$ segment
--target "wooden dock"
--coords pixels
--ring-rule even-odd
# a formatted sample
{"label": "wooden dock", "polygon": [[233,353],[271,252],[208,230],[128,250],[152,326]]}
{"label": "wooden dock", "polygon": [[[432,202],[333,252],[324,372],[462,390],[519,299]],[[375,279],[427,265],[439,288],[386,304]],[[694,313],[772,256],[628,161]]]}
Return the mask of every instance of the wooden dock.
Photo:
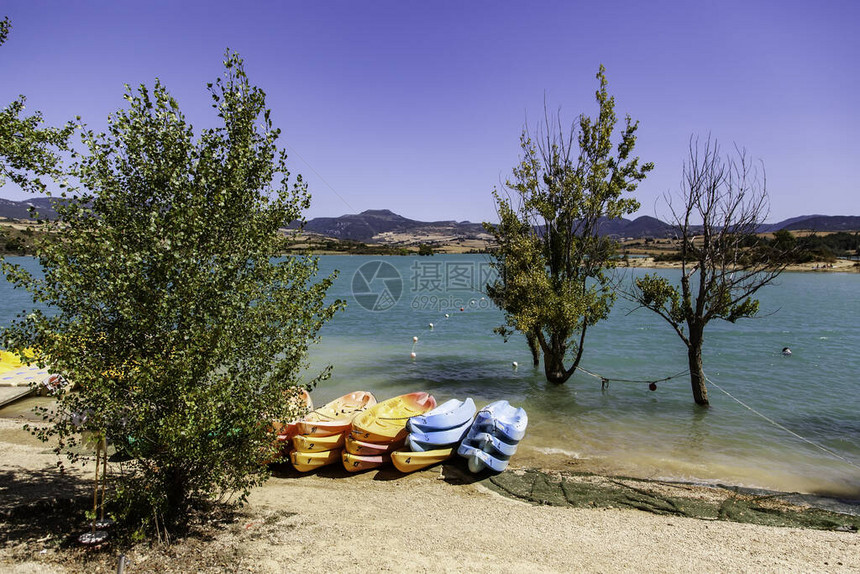
{"label": "wooden dock", "polygon": [[0,372],[0,408],[13,402],[31,395],[35,393],[39,384],[48,377],[49,373],[48,369],[41,369],[35,366],[28,366],[22,365],[21,367]]}
{"label": "wooden dock", "polygon": [[32,387],[0,387],[0,408],[19,400],[35,394],[36,389]]}

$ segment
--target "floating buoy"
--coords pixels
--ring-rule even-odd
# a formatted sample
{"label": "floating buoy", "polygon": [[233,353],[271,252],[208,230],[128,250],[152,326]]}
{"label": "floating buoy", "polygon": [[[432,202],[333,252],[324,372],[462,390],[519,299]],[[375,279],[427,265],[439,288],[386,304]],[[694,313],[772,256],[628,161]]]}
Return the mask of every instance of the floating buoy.
{"label": "floating buoy", "polygon": [[789,356],[793,353],[792,352],[789,347],[784,347],[782,350],[782,354],[785,356]]}
{"label": "floating buoy", "polygon": [[461,307],[460,310],[461,312],[464,311],[464,307]]}
{"label": "floating buoy", "polygon": [[444,316],[445,318],[449,318],[449,314],[446,313]]}
{"label": "floating buoy", "polygon": [[415,359],[417,355],[416,354],[415,352],[411,352],[410,355],[412,359]]}
{"label": "floating buoy", "polygon": [[649,383],[648,387],[650,391],[655,391],[657,390],[657,386],[655,382],[650,382],[652,383]]}
{"label": "floating buoy", "polygon": [[429,328],[432,329],[434,328],[434,324],[433,323],[429,323]]}
{"label": "floating buoy", "polygon": [[512,367],[515,369],[519,368],[518,367],[518,363],[517,361],[513,361],[512,363]]}
{"label": "floating buoy", "polygon": [[418,341],[418,337],[416,336],[414,336],[413,339],[413,343],[416,343]]}

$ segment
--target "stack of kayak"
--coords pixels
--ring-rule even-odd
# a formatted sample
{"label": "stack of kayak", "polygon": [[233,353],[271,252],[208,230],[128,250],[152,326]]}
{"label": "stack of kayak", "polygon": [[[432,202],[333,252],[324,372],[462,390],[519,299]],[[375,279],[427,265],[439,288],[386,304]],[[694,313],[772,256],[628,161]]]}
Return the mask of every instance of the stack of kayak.
{"label": "stack of kayak", "polygon": [[421,415],[415,416],[409,419],[406,426],[409,433],[406,438],[405,448],[391,452],[391,459],[395,467],[402,472],[412,472],[441,462],[453,456],[465,434],[470,430],[476,409],[474,402],[470,397],[465,400],[452,399]]}
{"label": "stack of kayak", "polygon": [[300,472],[310,471],[340,461],[348,472],[356,472],[380,467],[390,462],[401,472],[412,472],[447,460],[456,453],[467,459],[469,469],[475,473],[487,470],[501,472],[506,469],[526,431],[528,420],[525,409],[513,407],[505,400],[496,401],[478,411],[472,398],[452,399],[437,406],[435,398],[425,392],[408,393],[378,403],[370,392],[356,390],[313,411],[310,395],[303,393],[295,399],[311,411],[301,418],[280,426],[279,440],[290,442],[289,458],[293,466]]}
{"label": "stack of kayak", "polygon": [[505,399],[492,403],[480,410],[457,451],[457,453],[467,459],[469,470],[476,473],[488,468],[499,473],[507,468],[511,456],[516,452],[519,441],[524,437],[528,421],[525,409],[512,407]]}
{"label": "stack of kayak", "polygon": [[[278,421],[273,421],[273,426],[276,432],[276,439],[278,442],[279,450],[284,451],[288,450],[292,437],[297,434],[297,425],[298,419],[285,423]],[[311,397],[307,390],[302,388],[295,390],[295,394],[291,394],[286,400],[299,412],[301,417],[305,416],[308,412],[313,410],[313,402]]]}
{"label": "stack of kayak", "polygon": [[398,396],[376,404],[355,417],[352,421],[351,430],[344,443],[345,449],[342,455],[342,461],[346,471],[355,472],[379,467],[391,461],[391,453],[404,445],[408,434],[407,423],[410,418],[426,413],[436,407],[435,398],[425,392],[416,392]]}
{"label": "stack of kayak", "polygon": [[351,423],[356,416],[377,404],[375,397],[367,391],[356,391],[333,400],[317,410],[313,410],[303,418],[295,422],[295,434],[291,438],[293,448],[289,454],[290,461],[298,471],[303,472],[313,470],[340,460],[345,438],[351,428]]}

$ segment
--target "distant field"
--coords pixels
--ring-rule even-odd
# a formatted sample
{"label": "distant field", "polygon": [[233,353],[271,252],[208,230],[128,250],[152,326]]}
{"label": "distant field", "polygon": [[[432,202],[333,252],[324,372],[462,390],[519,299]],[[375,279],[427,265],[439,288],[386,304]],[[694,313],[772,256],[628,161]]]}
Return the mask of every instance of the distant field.
{"label": "distant field", "polygon": [[[489,233],[472,236],[459,236],[448,233],[423,230],[417,233],[387,232],[379,234],[370,241],[343,240],[311,232],[302,232],[287,239],[285,252],[303,252],[308,251],[319,254],[331,254],[340,253],[374,255],[402,255],[417,254],[422,244],[428,246],[435,253],[482,253],[493,249],[494,243]],[[0,255],[28,255],[34,253],[34,242],[45,233],[45,225],[24,220],[0,220]],[[672,239],[629,239],[621,242],[620,253],[640,256],[657,256],[677,252],[679,248],[679,241]],[[790,232],[799,238],[815,235],[822,237],[839,232],[817,232],[803,230]],[[770,239],[775,235],[769,232],[758,236]]]}

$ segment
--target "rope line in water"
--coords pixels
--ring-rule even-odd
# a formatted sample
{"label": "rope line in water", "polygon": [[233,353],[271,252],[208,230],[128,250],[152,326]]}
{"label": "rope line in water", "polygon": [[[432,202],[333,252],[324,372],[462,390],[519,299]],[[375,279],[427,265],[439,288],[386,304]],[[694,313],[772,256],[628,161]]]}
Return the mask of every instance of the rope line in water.
{"label": "rope line in water", "polygon": [[641,384],[654,384],[671,380],[685,375],[689,373],[689,371],[685,370],[670,376],[658,379],[637,380],[613,378],[606,377],[589,371],[577,365],[577,369],[593,377],[601,380],[601,384],[603,388],[608,387],[609,383],[613,381],[617,382]]}
{"label": "rope line in water", "polygon": [[[742,401],[705,376],[705,380],[712,386],[720,391],[740,405],[772,425],[806,443],[836,458],[853,467],[860,469],[860,465],[832,450],[822,445],[804,437],[753,408]],[[610,381],[630,383],[643,383],[654,384],[674,379],[689,374],[688,370],[683,371],[661,379],[638,380],[620,379],[613,379],[588,371],[588,370],[578,366],[577,369],[595,378],[600,379],[602,388],[608,387]]]}
{"label": "rope line in water", "polygon": [[705,380],[711,385],[742,406],[771,424],[776,427],[788,433],[802,441],[811,445],[830,455],[839,459],[847,464],[856,468],[860,469],[859,465],[830,449],[824,446],[804,437],[758,411],[737,398],[714,382],[705,375]]}

